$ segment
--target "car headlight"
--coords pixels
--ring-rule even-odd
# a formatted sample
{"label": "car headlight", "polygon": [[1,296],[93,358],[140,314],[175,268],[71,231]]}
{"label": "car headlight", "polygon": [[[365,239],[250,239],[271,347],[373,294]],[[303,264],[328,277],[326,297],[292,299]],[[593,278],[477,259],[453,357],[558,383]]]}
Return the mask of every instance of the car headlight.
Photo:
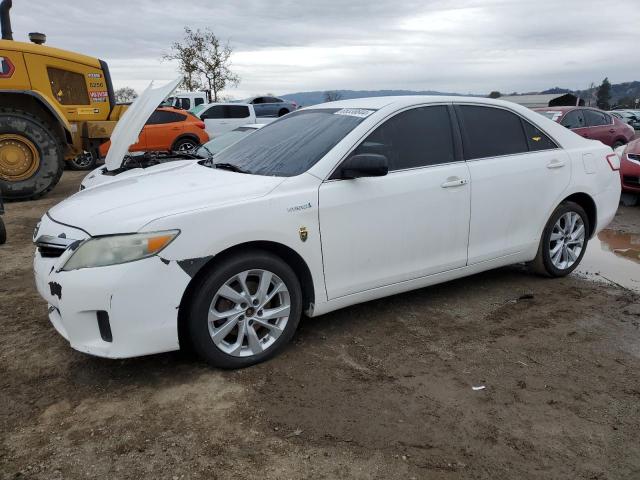
{"label": "car headlight", "polygon": [[134,234],[116,235],[92,238],[82,243],[66,262],[62,270],[67,271],[93,267],[98,267],[121,264],[146,258],[157,254],[169,245],[180,234],[179,230]]}

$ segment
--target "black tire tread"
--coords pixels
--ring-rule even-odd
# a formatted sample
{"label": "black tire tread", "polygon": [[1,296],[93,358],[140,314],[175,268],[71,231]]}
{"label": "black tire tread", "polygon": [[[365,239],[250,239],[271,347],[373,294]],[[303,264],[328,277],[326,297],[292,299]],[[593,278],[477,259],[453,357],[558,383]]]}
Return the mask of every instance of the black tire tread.
{"label": "black tire tread", "polygon": [[47,121],[36,115],[30,112],[18,109],[7,107],[0,107],[0,116],[13,116],[24,117],[35,123],[41,128],[47,131],[50,136],[57,143],[58,155],[60,159],[55,175],[49,185],[43,190],[24,195],[7,195],[7,192],[3,191],[3,198],[5,201],[28,200],[34,200],[43,196],[53,189],[59,181],[64,171],[64,160],[63,156],[64,146],[52,125]]}

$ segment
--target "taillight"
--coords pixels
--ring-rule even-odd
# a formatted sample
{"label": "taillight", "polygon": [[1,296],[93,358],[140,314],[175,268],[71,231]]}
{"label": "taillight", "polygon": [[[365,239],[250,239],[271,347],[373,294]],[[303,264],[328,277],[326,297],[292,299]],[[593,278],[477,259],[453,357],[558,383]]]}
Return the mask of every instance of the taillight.
{"label": "taillight", "polygon": [[620,169],[620,159],[617,154],[614,153],[606,155],[606,159],[609,164],[610,168],[614,171],[619,171]]}
{"label": "taillight", "polygon": [[195,122],[195,126],[201,128],[201,129],[205,129],[206,127],[205,123],[201,121],[197,121],[199,122]]}

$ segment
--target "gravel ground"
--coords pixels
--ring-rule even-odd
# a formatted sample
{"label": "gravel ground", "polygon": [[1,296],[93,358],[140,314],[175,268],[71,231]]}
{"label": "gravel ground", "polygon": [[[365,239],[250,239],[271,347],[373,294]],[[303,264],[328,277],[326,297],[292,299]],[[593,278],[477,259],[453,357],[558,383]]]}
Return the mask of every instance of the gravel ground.
{"label": "gravel ground", "polygon": [[[640,297],[629,290],[572,276],[557,280],[537,278],[518,265],[349,308],[319,318],[303,320],[292,345],[274,360],[248,369],[228,372],[211,369],[186,353],[172,353],[122,361],[93,358],[72,350],[47,322],[46,307],[34,289],[31,268],[33,226],[46,209],[75,191],[83,173],[68,171],[52,194],[35,202],[8,204],[6,218],[10,239],[0,252],[0,479],[116,478],[121,479],[333,479],[340,478],[423,479],[640,479]],[[622,209],[610,228],[640,235],[640,207]]]}

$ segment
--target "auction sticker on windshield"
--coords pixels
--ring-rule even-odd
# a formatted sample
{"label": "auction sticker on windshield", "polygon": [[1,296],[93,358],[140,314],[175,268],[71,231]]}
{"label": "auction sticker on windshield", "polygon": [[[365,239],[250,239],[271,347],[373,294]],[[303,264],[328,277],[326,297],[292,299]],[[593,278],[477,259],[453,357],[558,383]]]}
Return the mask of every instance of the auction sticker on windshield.
{"label": "auction sticker on windshield", "polygon": [[335,112],[334,114],[338,115],[355,116],[353,117],[365,118],[375,112],[373,110],[361,109],[354,109],[346,108]]}

